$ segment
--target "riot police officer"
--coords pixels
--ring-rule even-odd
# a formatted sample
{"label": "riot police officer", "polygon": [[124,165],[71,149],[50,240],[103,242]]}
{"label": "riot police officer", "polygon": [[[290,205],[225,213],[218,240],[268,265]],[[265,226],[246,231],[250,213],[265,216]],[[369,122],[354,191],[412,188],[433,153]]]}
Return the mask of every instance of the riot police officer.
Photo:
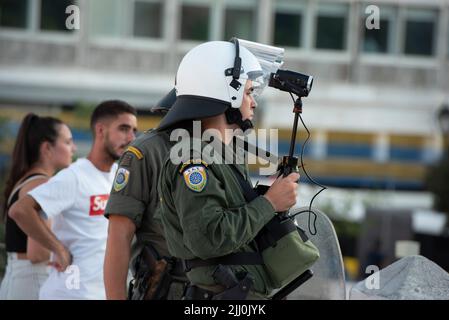
{"label": "riot police officer", "polygon": [[[192,120],[200,120],[203,135],[208,129],[214,129],[214,142],[203,141],[202,137],[190,137],[180,141],[176,149],[185,151],[176,159],[177,152],[172,152],[162,168],[159,184],[159,193],[162,197],[158,215],[163,223],[169,252],[174,256],[181,259],[191,285],[186,290],[184,299],[233,299],[266,298],[272,289],[269,276],[264,268],[254,239],[260,230],[279,212],[286,211],[296,203],[299,174],[295,173],[277,179],[265,194],[247,202],[244,195],[241,180],[250,183],[248,168],[233,148],[233,130],[240,129],[244,131],[251,128],[256,105],[253,92],[262,86],[262,69],[256,57],[244,47],[237,48],[238,43],[214,41],[199,45],[188,52],[181,62],[177,72],[176,80],[177,100],[160,124],[159,131],[181,129],[191,133],[195,132]],[[233,159],[233,163],[226,163],[225,159]]]}
{"label": "riot police officer", "polygon": [[[182,268],[178,261],[170,256],[167,249],[162,227],[153,217],[159,202],[159,197],[157,193],[157,181],[162,163],[171,145],[168,131],[149,130],[138,137],[127,149],[119,161],[119,166],[105,211],[105,215],[109,220],[109,226],[104,268],[104,278],[107,299],[174,299],[180,299],[184,290],[185,276]],[[165,114],[176,98],[174,89],[155,105],[158,111]],[[127,293],[127,281],[130,262],[134,278]]]}

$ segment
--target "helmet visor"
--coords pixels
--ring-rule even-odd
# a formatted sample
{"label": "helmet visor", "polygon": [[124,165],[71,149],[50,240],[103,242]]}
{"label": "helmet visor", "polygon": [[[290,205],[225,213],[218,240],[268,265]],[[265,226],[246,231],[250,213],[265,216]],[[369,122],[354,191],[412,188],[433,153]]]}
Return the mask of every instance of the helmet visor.
{"label": "helmet visor", "polygon": [[251,79],[249,71],[248,76],[249,79],[260,84],[255,90],[254,94],[260,95],[263,91],[268,85],[270,79],[271,73],[276,73],[279,68],[283,65],[284,61],[284,49],[255,42],[253,42],[241,39],[238,39],[240,45],[244,47],[250,51],[258,60],[262,69],[262,75],[253,75]]}
{"label": "helmet visor", "polygon": [[262,93],[265,87],[266,87],[264,74],[263,71],[251,71],[253,72],[248,72],[248,80],[252,80],[252,94],[254,98],[258,98]]}

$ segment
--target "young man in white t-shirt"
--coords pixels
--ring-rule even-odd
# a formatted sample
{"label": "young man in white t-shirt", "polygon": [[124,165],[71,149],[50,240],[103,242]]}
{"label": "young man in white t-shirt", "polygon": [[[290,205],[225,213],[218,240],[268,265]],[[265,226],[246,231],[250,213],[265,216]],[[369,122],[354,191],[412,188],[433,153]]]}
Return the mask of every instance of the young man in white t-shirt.
{"label": "young man in white t-shirt", "polygon": [[[117,167],[115,163],[124,152],[128,144],[134,139],[137,128],[136,110],[123,101],[113,100],[101,103],[94,111],[91,118],[91,126],[94,137],[93,145],[87,157],[79,159],[67,168],[61,171],[47,182],[35,189],[11,207],[9,214],[27,235],[35,239],[52,252],[52,266],[49,277],[40,290],[40,299],[106,299],[103,278],[103,267],[107,236],[108,221],[103,215],[112,185]],[[51,230],[43,222],[39,215],[54,221]]]}

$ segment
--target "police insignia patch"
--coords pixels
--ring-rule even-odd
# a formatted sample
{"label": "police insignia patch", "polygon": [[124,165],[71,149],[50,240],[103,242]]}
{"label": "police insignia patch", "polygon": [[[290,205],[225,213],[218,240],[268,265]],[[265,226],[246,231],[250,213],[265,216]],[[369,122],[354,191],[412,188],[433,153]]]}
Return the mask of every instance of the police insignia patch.
{"label": "police insignia patch", "polygon": [[208,177],[207,172],[204,166],[200,165],[196,166],[193,166],[186,169],[183,173],[184,180],[188,188],[195,192],[202,192],[205,187],[207,183]]}
{"label": "police insignia patch", "polygon": [[117,190],[117,192],[123,189],[127,184],[129,179],[129,175],[130,173],[127,169],[123,168],[119,168],[118,170],[115,178],[113,187],[116,192]]}

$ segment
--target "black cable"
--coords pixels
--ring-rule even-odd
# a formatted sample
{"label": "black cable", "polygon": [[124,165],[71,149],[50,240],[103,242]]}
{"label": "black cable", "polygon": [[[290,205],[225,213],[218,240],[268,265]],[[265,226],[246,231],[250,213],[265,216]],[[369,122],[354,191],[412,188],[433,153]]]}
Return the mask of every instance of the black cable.
{"label": "black cable", "polygon": [[[308,212],[309,213],[308,220],[308,225],[309,231],[311,235],[316,235],[317,231],[316,230],[316,225],[317,215],[311,210],[314,199],[323,191],[327,189],[327,187],[317,182],[312,178],[310,177],[305,168],[303,160],[303,156],[306,144],[309,140],[311,135],[300,114],[299,113],[299,118],[307,133],[307,137],[302,145],[301,150],[300,158],[301,164],[302,169],[309,181],[321,188],[312,198],[309,204],[308,210],[303,210],[287,217],[293,218],[297,215]],[[315,232],[312,232],[311,227],[311,214],[315,215],[314,216],[314,220],[313,225]],[[289,93],[292,98],[294,103],[296,103],[292,93],[290,91]]]}

